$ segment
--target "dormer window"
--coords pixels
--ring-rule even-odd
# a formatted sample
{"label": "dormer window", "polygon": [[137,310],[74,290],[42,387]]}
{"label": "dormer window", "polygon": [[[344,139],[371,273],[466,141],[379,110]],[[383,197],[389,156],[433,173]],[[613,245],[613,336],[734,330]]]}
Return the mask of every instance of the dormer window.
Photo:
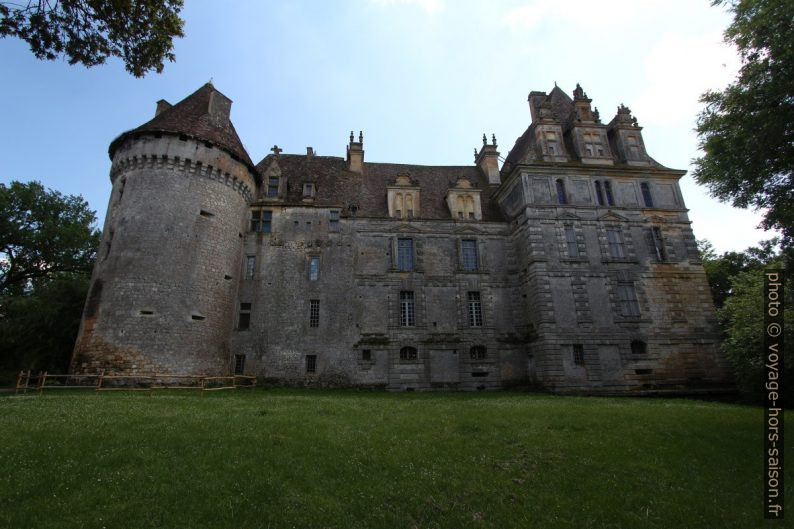
{"label": "dormer window", "polygon": [[556,132],[551,131],[547,131],[545,135],[546,139],[547,149],[548,154],[555,155],[557,151],[557,136]]}
{"label": "dormer window", "polygon": [[401,175],[396,178],[395,182],[387,187],[387,199],[389,214],[392,218],[397,218],[401,219],[405,218],[410,219],[421,215],[420,211],[420,189],[407,175]]}
{"label": "dormer window", "polygon": [[315,187],[314,183],[304,183],[303,186],[303,197],[306,198],[314,198],[315,194]]}
{"label": "dormer window", "polygon": [[635,160],[640,158],[640,149],[637,137],[635,136],[628,136],[626,139],[628,154],[628,159],[635,159]]}
{"label": "dormer window", "polygon": [[604,156],[604,150],[603,145],[599,134],[591,133],[586,133],[583,135],[585,146],[585,150],[586,156],[590,157],[599,156]]}
{"label": "dormer window", "polygon": [[267,198],[277,198],[279,193],[279,177],[275,176],[268,177]]}

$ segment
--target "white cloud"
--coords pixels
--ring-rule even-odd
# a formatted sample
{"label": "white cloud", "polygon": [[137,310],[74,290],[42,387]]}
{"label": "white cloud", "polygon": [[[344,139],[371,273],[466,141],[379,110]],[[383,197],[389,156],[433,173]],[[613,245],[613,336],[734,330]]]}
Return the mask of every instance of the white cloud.
{"label": "white cloud", "polygon": [[533,0],[528,3],[511,10],[502,18],[502,22],[514,30],[531,29],[547,21],[561,21],[596,28],[602,30],[615,25],[628,22],[657,5],[662,3],[661,0],[613,0],[594,3],[592,0],[567,0],[561,3],[550,2],[546,0]]}
{"label": "white cloud", "polygon": [[694,119],[703,105],[698,101],[701,94],[709,89],[722,89],[735,78],[740,62],[735,50],[723,42],[721,33],[717,32],[700,36],[669,34],[662,37],[647,56],[644,64],[646,89],[638,99],[632,103],[632,110],[644,123],[665,124],[681,121],[689,121],[694,125]]}
{"label": "white cloud", "polygon": [[382,7],[394,5],[415,5],[421,8],[429,14],[433,14],[440,11],[443,7],[443,0],[369,0],[374,4]]}

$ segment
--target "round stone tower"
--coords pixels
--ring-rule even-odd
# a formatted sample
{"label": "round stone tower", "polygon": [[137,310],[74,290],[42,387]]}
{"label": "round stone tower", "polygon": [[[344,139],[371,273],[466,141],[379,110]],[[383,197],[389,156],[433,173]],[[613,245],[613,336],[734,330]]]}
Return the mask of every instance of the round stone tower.
{"label": "round stone tower", "polygon": [[236,313],[234,306],[241,266],[242,239],[248,207],[255,193],[255,169],[229,118],[231,101],[208,83],[176,105],[160,100],[154,119],[116,138],[110,145],[112,189],[101,242],[71,366],[72,372],[87,373],[101,371],[130,374],[166,373],[181,374],[217,374],[230,372],[229,341]]}

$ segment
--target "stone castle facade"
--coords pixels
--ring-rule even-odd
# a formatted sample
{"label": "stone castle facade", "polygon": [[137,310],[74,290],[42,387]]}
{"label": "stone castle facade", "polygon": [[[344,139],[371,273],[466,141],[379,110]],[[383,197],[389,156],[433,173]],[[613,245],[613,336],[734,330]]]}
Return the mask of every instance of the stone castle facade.
{"label": "stone castle facade", "polygon": [[572,98],[560,89],[529,93],[531,123],[501,164],[495,138],[485,138],[471,166],[428,166],[365,162],[363,135],[350,135],[346,157],[285,154],[276,148],[255,166],[229,120],[231,101],[209,83],[176,105],[159,101],[155,118],[110,143],[112,189],[102,240],[72,364],[73,372],[217,374],[244,373],[292,384],[384,387],[392,390],[480,389],[532,384],[555,391],[620,392],[714,388],[729,382],[728,369],[718,350],[718,335],[711,298],[678,182],[685,172],[661,166],[647,154],[638,122],[623,105],[606,125],[578,84]]}

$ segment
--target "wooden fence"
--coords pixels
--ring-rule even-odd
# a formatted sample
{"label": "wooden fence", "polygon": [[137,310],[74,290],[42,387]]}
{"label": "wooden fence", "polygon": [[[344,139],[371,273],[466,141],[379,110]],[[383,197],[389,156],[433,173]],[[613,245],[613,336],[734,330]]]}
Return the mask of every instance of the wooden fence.
{"label": "wooden fence", "polygon": [[13,394],[25,394],[29,391],[41,394],[46,390],[61,389],[90,389],[96,392],[115,391],[142,391],[150,393],[155,390],[187,389],[202,392],[256,387],[256,377],[240,375],[220,376],[198,375],[179,375],[163,373],[157,373],[150,375],[119,375],[102,373],[98,374],[52,374],[45,371],[32,375],[30,370],[19,372]]}

